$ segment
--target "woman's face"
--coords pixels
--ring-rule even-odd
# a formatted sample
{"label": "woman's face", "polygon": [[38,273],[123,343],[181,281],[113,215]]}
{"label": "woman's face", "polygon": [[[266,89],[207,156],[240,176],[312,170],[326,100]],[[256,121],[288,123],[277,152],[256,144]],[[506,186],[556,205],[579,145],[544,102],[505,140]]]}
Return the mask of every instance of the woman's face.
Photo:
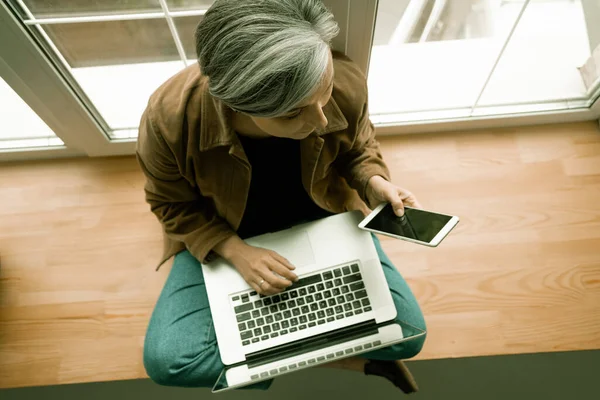
{"label": "woman's face", "polygon": [[264,118],[250,117],[257,127],[265,133],[271,136],[294,139],[303,139],[310,135],[315,129],[322,130],[327,126],[328,122],[322,109],[330,100],[332,94],[334,73],[332,57],[330,52],[328,66],[323,78],[313,95],[297,108],[282,116],[270,118]]}

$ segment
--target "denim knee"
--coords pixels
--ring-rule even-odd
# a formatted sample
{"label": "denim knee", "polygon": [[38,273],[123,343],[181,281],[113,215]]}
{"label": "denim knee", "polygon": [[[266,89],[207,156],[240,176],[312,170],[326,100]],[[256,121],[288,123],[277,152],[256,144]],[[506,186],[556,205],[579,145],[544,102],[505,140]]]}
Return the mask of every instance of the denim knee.
{"label": "denim knee", "polygon": [[154,343],[145,343],[143,357],[144,365],[146,372],[151,380],[160,385],[167,386],[192,387],[203,387],[212,388],[217,380],[223,366],[220,362],[216,342],[214,345],[201,349],[195,354],[180,355],[175,352],[168,340],[162,340]]}
{"label": "denim knee", "polygon": [[393,359],[409,359],[414,357],[421,352],[424,345],[426,339],[426,335],[424,335],[419,337],[407,340],[407,341],[395,344],[387,348]]}

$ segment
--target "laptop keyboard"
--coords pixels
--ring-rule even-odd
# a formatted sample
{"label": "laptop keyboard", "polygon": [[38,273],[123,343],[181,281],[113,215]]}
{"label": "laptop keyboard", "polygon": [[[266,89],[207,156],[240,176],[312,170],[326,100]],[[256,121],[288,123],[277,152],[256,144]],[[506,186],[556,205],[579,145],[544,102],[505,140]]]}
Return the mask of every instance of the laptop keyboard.
{"label": "laptop keyboard", "polygon": [[244,346],[302,330],[325,324],[364,313],[372,310],[358,265],[353,263],[313,274],[302,278],[283,292],[276,295],[266,296],[258,295],[256,291],[250,291],[232,296],[233,303],[241,339]]}

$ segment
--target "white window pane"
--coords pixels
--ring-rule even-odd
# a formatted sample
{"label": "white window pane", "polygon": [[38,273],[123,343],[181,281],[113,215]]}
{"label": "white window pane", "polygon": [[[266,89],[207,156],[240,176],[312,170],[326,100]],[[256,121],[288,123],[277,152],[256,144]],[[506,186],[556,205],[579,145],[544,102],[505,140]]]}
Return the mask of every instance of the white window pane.
{"label": "white window pane", "polygon": [[408,114],[443,110],[468,108],[473,105],[490,71],[502,45],[517,17],[519,9],[502,6],[500,1],[486,0],[445,1],[437,0],[380,0],[369,73],[370,108],[371,114],[402,113]]}
{"label": "white window pane", "polygon": [[588,36],[581,1],[577,0],[556,1],[534,1],[530,3],[522,17],[479,103],[480,106],[501,105],[520,103],[545,102],[571,99],[586,96],[586,88],[578,68],[584,64],[590,55]]}
{"label": "white window pane", "polygon": [[45,18],[99,15],[128,14],[135,13],[158,12],[162,11],[159,0],[24,0],[22,1],[36,18]]}
{"label": "white window pane", "polygon": [[105,65],[109,65],[178,60],[179,56],[175,43],[165,19],[111,21],[44,25],[43,28],[71,68]]}
{"label": "white window pane", "polygon": [[0,129],[0,150],[7,149],[34,147],[61,146],[64,144],[54,133],[3,79],[0,78],[0,121],[2,121],[2,126]]}
{"label": "white window pane", "polygon": [[[137,128],[142,114],[147,105],[150,95],[163,83],[181,69],[183,65],[181,61],[173,61],[169,62],[160,62],[137,64],[112,65],[95,67],[76,68],[71,71],[83,89],[112,129],[122,129]],[[112,138],[118,138],[116,131]]]}
{"label": "white window pane", "polygon": [[212,0],[167,0],[167,3],[169,10],[176,11],[190,10],[207,9],[211,6],[214,1]]}

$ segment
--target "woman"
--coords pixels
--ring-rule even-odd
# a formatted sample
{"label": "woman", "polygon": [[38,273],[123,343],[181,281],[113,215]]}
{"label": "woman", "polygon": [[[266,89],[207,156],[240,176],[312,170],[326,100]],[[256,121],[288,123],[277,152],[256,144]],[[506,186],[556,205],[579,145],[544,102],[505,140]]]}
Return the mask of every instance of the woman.
{"label": "woman", "polygon": [[[175,255],[174,264],[152,315],[145,342],[144,361],[148,375],[159,384],[181,386],[212,387],[222,368],[200,263],[218,256],[228,259],[256,292],[267,295],[281,292],[296,279],[293,265],[276,253],[247,245],[242,238],[282,229],[294,224],[350,210],[368,210],[381,202],[391,202],[400,215],[404,205],[419,206],[410,193],[390,183],[388,170],[381,156],[368,115],[366,79],[355,64],[345,56],[331,51],[330,42],[339,32],[331,14],[319,0],[216,0],[195,31],[199,64],[187,68],[166,82],[152,95],[142,118],[137,153],[139,162],[147,178],[145,189],[147,201],[163,226],[165,241],[164,261]],[[407,392],[412,391],[410,375],[399,360],[414,357],[424,344],[422,340],[401,344],[328,365],[385,377]],[[415,298],[374,237],[375,244],[399,315],[405,321],[424,329],[424,321]],[[253,387],[267,388],[271,382],[262,382]]]}

